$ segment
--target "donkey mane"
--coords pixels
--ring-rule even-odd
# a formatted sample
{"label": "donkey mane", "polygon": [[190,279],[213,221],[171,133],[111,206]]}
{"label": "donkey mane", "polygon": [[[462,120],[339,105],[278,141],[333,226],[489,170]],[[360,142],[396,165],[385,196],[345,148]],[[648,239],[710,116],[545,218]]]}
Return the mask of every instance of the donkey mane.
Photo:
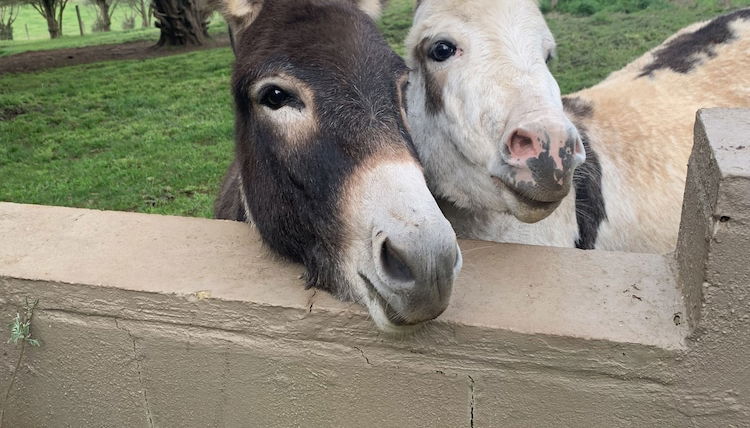
{"label": "donkey mane", "polygon": [[578,130],[583,142],[587,156],[586,162],[577,168],[574,173],[573,180],[575,192],[575,207],[576,217],[579,233],[575,243],[575,248],[587,250],[594,249],[596,244],[600,225],[607,219],[605,203],[602,186],[602,167],[598,156],[592,146],[588,131],[582,120],[593,117],[593,106],[579,97],[564,97],[562,101],[565,110],[570,116]]}

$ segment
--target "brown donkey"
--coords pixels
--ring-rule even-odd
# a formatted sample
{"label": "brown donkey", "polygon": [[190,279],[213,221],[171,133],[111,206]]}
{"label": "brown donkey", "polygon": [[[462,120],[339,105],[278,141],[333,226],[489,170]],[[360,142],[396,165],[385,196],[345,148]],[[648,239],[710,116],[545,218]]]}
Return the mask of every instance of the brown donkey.
{"label": "brown donkey", "polygon": [[396,331],[438,317],[448,305],[453,281],[462,264],[454,232],[429,193],[407,129],[404,102],[408,71],[403,61],[390,49],[367,14],[380,2],[333,0],[295,0],[275,1],[225,0],[223,11],[235,30],[237,60],[232,78],[236,108],[236,157],[227,175],[215,207],[215,217],[255,223],[265,243],[275,252],[306,266],[309,286],[326,290],[341,298],[363,303],[380,329]]}

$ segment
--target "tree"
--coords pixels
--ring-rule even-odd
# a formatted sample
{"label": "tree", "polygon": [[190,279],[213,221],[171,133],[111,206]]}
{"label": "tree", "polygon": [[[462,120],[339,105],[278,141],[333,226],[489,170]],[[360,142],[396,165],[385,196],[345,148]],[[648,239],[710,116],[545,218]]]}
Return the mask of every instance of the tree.
{"label": "tree", "polygon": [[17,18],[20,8],[20,6],[17,0],[0,0],[0,40],[13,40],[13,24]]}
{"label": "tree", "polygon": [[142,27],[146,28],[150,26],[150,18],[153,14],[154,10],[152,1],[140,0],[129,0],[128,3],[129,5],[136,13],[141,19]]}
{"label": "tree", "polygon": [[162,30],[157,46],[159,47],[168,46],[201,45],[209,38],[208,31],[208,25],[212,11],[202,0],[154,0],[154,15],[157,20],[156,26]]}
{"label": "tree", "polygon": [[90,3],[96,7],[97,11],[97,19],[93,29],[96,31],[109,32],[111,29],[111,18],[119,0],[90,0]]}
{"label": "tree", "polygon": [[46,20],[48,27],[48,31],[52,39],[58,38],[62,36],[62,17],[65,6],[66,7],[68,0],[31,0],[27,3],[31,4]]}

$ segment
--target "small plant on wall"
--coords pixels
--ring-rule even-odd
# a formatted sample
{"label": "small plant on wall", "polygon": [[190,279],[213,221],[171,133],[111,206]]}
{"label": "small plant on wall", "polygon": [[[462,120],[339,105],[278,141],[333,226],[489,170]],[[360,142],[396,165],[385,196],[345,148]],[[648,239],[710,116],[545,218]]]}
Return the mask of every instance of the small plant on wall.
{"label": "small plant on wall", "polygon": [[5,411],[8,404],[8,400],[14,384],[24,356],[27,344],[33,346],[40,346],[40,342],[31,336],[31,328],[33,315],[38,303],[38,299],[31,303],[27,297],[22,312],[17,312],[15,317],[10,325],[10,337],[8,342],[17,345],[20,341],[20,351],[7,388],[5,392],[2,406],[0,409],[0,428],[4,425],[4,421]]}

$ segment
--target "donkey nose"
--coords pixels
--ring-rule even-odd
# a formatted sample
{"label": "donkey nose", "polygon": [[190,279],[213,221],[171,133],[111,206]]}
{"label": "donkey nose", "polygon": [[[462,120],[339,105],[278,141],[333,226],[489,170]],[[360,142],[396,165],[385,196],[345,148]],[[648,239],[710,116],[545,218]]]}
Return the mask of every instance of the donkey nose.
{"label": "donkey nose", "polygon": [[461,267],[462,259],[455,239],[455,235],[446,220],[440,221],[429,221],[424,224],[401,225],[392,229],[387,233],[383,232],[375,236],[373,249],[377,273],[381,280],[383,287],[379,292],[391,310],[391,322],[400,325],[416,324],[436,318],[447,308],[450,298],[454,279]]}
{"label": "donkey nose", "polygon": [[561,170],[574,169],[585,161],[585,150],[578,133],[571,129],[545,130],[539,132],[518,127],[511,135],[506,144],[508,158],[507,162],[513,166],[521,168],[527,167],[530,160],[537,159],[543,154],[549,157],[554,163],[548,166]]}
{"label": "donkey nose", "polygon": [[522,126],[513,131],[505,143],[503,157],[506,164],[513,170],[508,185],[525,195],[539,201],[552,202],[560,200],[568,194],[570,188],[569,184],[574,170],[585,161],[586,157],[582,141],[575,127],[562,125],[553,125],[531,124],[526,126]]}

